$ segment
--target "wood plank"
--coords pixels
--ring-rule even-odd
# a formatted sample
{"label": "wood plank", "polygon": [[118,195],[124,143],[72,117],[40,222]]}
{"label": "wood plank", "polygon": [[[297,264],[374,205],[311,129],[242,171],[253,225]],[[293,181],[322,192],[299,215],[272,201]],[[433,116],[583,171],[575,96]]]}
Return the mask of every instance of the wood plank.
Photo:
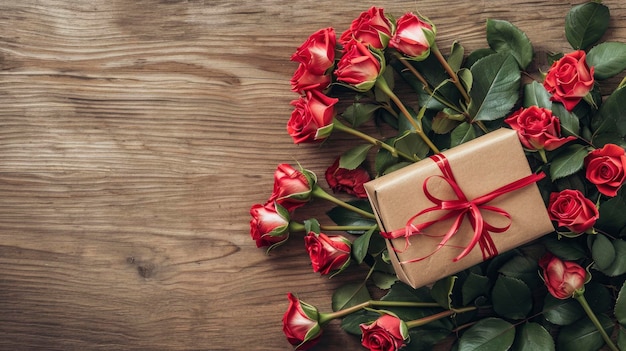
{"label": "wood plank", "polygon": [[[128,1],[0,0],[0,350],[273,350],[290,348],[282,334],[280,321],[287,304],[285,296],[289,290],[326,311],[330,309],[330,295],[345,279],[330,280],[312,272],[299,234],[268,256],[249,239],[249,206],[264,201],[271,191],[273,171],[278,163],[300,163],[319,174],[355,140],[341,134],[322,147],[293,144],[285,129],[294,96],[288,83],[295,67],[288,57],[313,30],[334,25],[340,33],[368,5],[358,1],[295,1],[148,0]],[[376,1],[396,16],[410,10],[419,10],[438,24],[438,42],[444,51],[457,39],[469,50],[485,46],[484,25],[486,18],[509,19],[528,34],[538,52],[567,50],[561,24],[572,1],[525,1],[512,6],[507,0],[450,2],[441,0],[403,1]],[[359,349],[359,340],[344,333],[334,321],[326,331],[319,350]],[[626,5],[616,0],[605,2],[613,14],[609,37],[626,40]],[[328,204],[315,202],[309,213],[323,219]],[[348,279],[359,281],[365,275],[362,269],[352,268]]]}

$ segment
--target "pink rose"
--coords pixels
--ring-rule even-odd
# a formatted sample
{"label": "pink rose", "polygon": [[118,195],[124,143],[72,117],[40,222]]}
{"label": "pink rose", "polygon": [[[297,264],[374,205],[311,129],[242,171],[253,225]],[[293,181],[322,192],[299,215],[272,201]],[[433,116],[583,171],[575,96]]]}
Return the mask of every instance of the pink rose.
{"label": "pink rose", "polygon": [[362,12],[359,17],[352,22],[350,28],[340,35],[340,41],[342,45],[346,45],[353,39],[378,49],[382,49],[386,47],[392,32],[392,25],[388,18],[385,16],[383,8],[371,7],[368,11]]}
{"label": "pink rose", "polygon": [[338,98],[331,98],[316,90],[306,91],[306,95],[291,103],[295,108],[287,124],[287,131],[296,144],[300,143],[320,141],[327,137],[332,129],[332,122],[335,115],[334,105],[338,102]]}
{"label": "pink rose", "polygon": [[274,203],[266,203],[266,205],[256,204],[251,207],[250,212],[252,218],[250,222],[250,231],[252,239],[256,241],[257,247],[271,246],[287,240],[289,233],[289,216],[287,210]]}
{"label": "pink rose", "polygon": [[550,219],[557,222],[559,227],[565,227],[575,233],[582,233],[593,227],[599,217],[599,213],[594,203],[588,199],[578,190],[567,189],[557,193],[555,192],[550,195],[548,210]]}
{"label": "pink rose", "polygon": [[323,233],[317,234],[313,232],[309,232],[305,239],[305,246],[310,257],[314,272],[318,272],[323,275],[328,274],[332,271],[344,269],[350,263],[351,242],[344,237],[339,235],[335,235],[329,236]]}
{"label": "pink rose", "polygon": [[269,202],[276,202],[290,212],[310,201],[311,197],[311,192],[315,183],[316,176],[311,172],[306,170],[299,171],[288,164],[279,164],[274,174],[274,185],[273,192],[268,201]]}
{"label": "pink rose", "polygon": [[551,101],[561,102],[568,111],[572,111],[582,98],[587,95],[594,85],[594,68],[587,65],[586,60],[586,53],[582,50],[577,50],[564,56],[553,63],[546,76],[543,85],[548,92],[552,94]]}
{"label": "pink rose", "polygon": [[283,331],[290,344],[296,346],[295,350],[307,350],[317,344],[322,334],[322,330],[319,321],[319,312],[315,307],[300,300],[288,292],[289,306],[283,317]]}
{"label": "pink rose", "polygon": [[394,351],[398,350],[405,345],[405,342],[408,338],[408,329],[405,323],[397,317],[389,314],[384,314],[371,324],[370,325],[362,324],[360,326],[362,333],[362,345],[366,348],[372,351]]}
{"label": "pink rose", "polygon": [[337,158],[333,164],[326,170],[325,175],[326,181],[334,192],[344,191],[345,192],[356,196],[360,198],[367,198],[367,195],[363,186],[364,183],[370,181],[370,177],[367,171],[361,167],[351,170],[339,167],[339,158]]}
{"label": "pink rose", "polygon": [[339,60],[335,73],[337,81],[345,83],[351,86],[355,89],[362,92],[367,91],[373,87],[381,71],[381,66],[380,62],[364,44],[353,39],[345,45],[343,57]]}
{"label": "pink rose", "polygon": [[389,43],[389,46],[410,57],[416,59],[425,59],[430,53],[430,49],[434,42],[435,34],[434,27],[430,24],[414,14],[409,12],[398,19],[396,31]]}
{"label": "pink rose", "polygon": [[527,108],[521,108],[505,119],[505,122],[511,126],[511,128],[517,131],[521,142],[527,149],[539,150],[543,149],[551,151],[576,138],[571,136],[565,138],[561,137],[561,130],[560,121],[557,117],[553,115],[551,110],[535,106],[531,106]]}
{"label": "pink rose", "polygon": [[548,253],[539,260],[539,265],[543,271],[543,275],[544,281],[551,295],[559,299],[566,299],[572,297],[576,290],[582,289],[584,285],[586,277],[586,270],[576,263],[568,261],[563,261],[549,253]]}
{"label": "pink rose", "polygon": [[584,163],[586,170],[586,177],[591,183],[595,184],[599,192],[607,196],[614,197],[626,179],[626,174],[624,170],[626,167],[626,156],[623,148],[614,144],[607,144],[602,148],[591,151],[585,158]]}
{"label": "pink rose", "polygon": [[327,88],[331,81],[329,70],[334,66],[336,39],[334,28],[326,28],[313,33],[296,51],[292,56],[291,60],[300,63],[291,80],[292,90],[299,93],[309,90],[315,89],[320,90]]}

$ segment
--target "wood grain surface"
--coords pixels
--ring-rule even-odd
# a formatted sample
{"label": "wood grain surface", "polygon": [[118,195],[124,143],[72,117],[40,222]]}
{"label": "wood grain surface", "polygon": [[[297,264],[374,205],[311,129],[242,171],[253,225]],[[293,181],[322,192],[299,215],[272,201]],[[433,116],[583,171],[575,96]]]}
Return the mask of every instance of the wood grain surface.
{"label": "wood grain surface", "polygon": [[[249,206],[265,201],[272,189],[273,173],[277,164],[298,162],[320,175],[354,140],[338,134],[323,146],[294,145],[284,129],[295,97],[288,82],[296,66],[288,57],[315,30],[332,25],[341,33],[360,12],[376,4],[397,17],[407,11],[419,11],[437,24],[439,45],[445,53],[454,40],[460,41],[468,51],[486,46],[484,28],[487,17],[511,21],[528,34],[540,59],[548,51],[569,50],[563,34],[564,14],[576,1],[523,1],[513,5],[507,0],[451,2],[447,0],[398,1],[266,0],[107,0],[0,0],[0,350],[290,350],[282,332],[281,318],[287,306],[286,292],[290,292],[328,312],[333,289],[347,280],[363,280],[364,270],[353,267],[345,278],[330,280],[312,272],[300,235],[294,234],[288,244],[268,254],[256,247],[249,234]],[[317,350],[360,350],[359,339],[343,333],[336,322],[332,322]],[[626,42],[626,5],[620,0],[605,1],[613,13],[607,37]],[[323,221],[327,203],[310,205],[308,212]]]}

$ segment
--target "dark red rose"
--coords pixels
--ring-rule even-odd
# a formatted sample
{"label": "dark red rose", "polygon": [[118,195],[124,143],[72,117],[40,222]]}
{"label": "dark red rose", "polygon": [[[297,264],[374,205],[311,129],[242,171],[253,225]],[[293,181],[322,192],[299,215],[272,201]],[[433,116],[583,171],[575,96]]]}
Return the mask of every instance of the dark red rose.
{"label": "dark red rose", "polygon": [[548,253],[539,261],[539,265],[543,271],[543,275],[544,281],[551,295],[559,299],[566,299],[572,297],[575,291],[583,288],[586,277],[586,270],[576,263],[568,261],[563,261],[549,253]]}
{"label": "dark red rose", "polygon": [[317,344],[322,334],[322,329],[319,323],[319,311],[313,306],[303,302],[288,292],[289,306],[283,317],[283,331],[288,340],[292,345],[296,346],[295,350],[307,350]]}
{"label": "dark red rose", "polygon": [[579,190],[567,189],[560,192],[555,192],[551,194],[548,209],[550,220],[557,221],[558,227],[565,227],[575,233],[582,233],[592,228],[599,217],[599,213],[594,203],[585,197]]}
{"label": "dark red rose", "polygon": [[602,148],[591,151],[585,158],[584,163],[586,170],[586,177],[591,183],[595,184],[599,192],[608,196],[614,197],[626,179],[626,174],[624,170],[626,167],[626,156],[623,148],[614,144],[607,144]]}
{"label": "dark red rose", "polygon": [[340,35],[340,41],[344,46],[353,39],[378,49],[382,49],[386,47],[392,33],[392,25],[388,18],[385,16],[383,8],[372,7],[367,11],[362,12],[359,17],[352,22],[350,28]]}
{"label": "dark red rose", "polygon": [[327,138],[332,128],[332,124],[335,113],[334,105],[338,102],[338,98],[331,98],[316,90],[306,91],[306,95],[299,98],[291,103],[295,108],[287,124],[287,131],[295,143],[317,142]]}
{"label": "dark red rose", "polygon": [[329,236],[323,233],[318,234],[311,232],[304,238],[306,248],[310,257],[314,272],[318,272],[324,275],[334,271],[343,269],[350,263],[351,242],[343,236],[337,235],[333,235]]}
{"label": "dark red rose", "polygon": [[325,175],[326,180],[333,192],[338,192],[342,191],[356,196],[360,198],[367,198],[367,195],[363,186],[363,184],[371,180],[367,171],[361,167],[351,170],[339,167],[339,158],[337,158],[333,164],[326,170]]}
{"label": "dark red rose", "polygon": [[543,85],[548,92],[553,95],[550,100],[562,103],[569,112],[580,102],[583,97],[587,95],[594,85],[594,68],[587,65],[585,51],[578,50],[565,55],[559,60],[554,62],[545,77]]}
{"label": "dark red rose", "polygon": [[551,151],[576,138],[572,136],[561,138],[561,130],[560,121],[557,117],[553,115],[551,110],[535,106],[531,106],[527,108],[521,108],[505,119],[505,122],[511,126],[511,128],[517,131],[521,142],[526,148],[534,150],[539,150],[543,149]]}
{"label": "dark red rose", "polygon": [[408,329],[405,323],[397,317],[389,314],[384,314],[374,322],[368,325],[364,324],[359,325],[362,331],[362,345],[366,348],[372,351],[396,351],[405,345],[405,342],[408,338]]}

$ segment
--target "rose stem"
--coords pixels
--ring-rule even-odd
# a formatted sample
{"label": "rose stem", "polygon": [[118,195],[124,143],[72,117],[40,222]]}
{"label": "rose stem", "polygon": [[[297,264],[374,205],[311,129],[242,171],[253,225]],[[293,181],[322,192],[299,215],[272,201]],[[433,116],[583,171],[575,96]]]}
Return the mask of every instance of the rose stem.
{"label": "rose stem", "polygon": [[[324,225],[320,225],[320,229],[326,231],[365,231],[370,230],[378,225],[360,226],[340,226]],[[304,224],[294,221],[289,222],[289,232],[304,232],[305,228]]]}
{"label": "rose stem", "polygon": [[472,311],[478,308],[474,306],[467,307],[456,309],[447,310],[430,316],[406,322],[406,324],[409,329],[414,327],[418,327],[446,317],[450,316],[454,314],[467,312]]}
{"label": "rose stem", "polygon": [[456,73],[450,66],[441,53],[436,44],[432,44],[431,51],[435,56],[441,64],[450,77],[453,83],[457,88],[460,92],[465,100],[466,104],[470,103],[471,99],[467,93],[466,89],[462,85]]}
{"label": "rose stem", "polygon": [[440,305],[436,303],[432,302],[419,302],[397,301],[390,301],[370,300],[359,304],[355,305],[345,309],[330,313],[322,313],[320,316],[319,323],[324,324],[329,321],[337,318],[341,318],[365,308],[370,307],[422,307],[426,308],[433,307],[440,307]]}
{"label": "rose stem", "polygon": [[441,153],[438,149],[426,135],[421,128],[412,117],[404,105],[397,96],[390,88],[387,83],[381,75],[376,81],[376,86],[384,93],[391,98],[398,107],[402,113],[407,119],[412,126],[414,127],[415,131],[429,147],[434,153]]}
{"label": "rose stem", "polygon": [[613,343],[593,311],[591,309],[584,296],[584,292],[579,292],[577,291],[574,295],[574,297],[580,304],[599,332],[609,348],[614,351],[620,351]]}
{"label": "rose stem", "polygon": [[312,189],[311,195],[315,197],[327,200],[338,205],[357,213],[363,217],[371,219],[375,219],[375,216],[371,213],[349,204],[333,196],[325,191],[320,186],[316,185]]}
{"label": "rose stem", "polygon": [[376,145],[383,148],[392,153],[395,157],[400,156],[412,162],[415,162],[421,160],[416,156],[410,156],[383,142],[379,140],[357,130],[347,126],[335,118],[333,121],[333,128],[347,133],[356,136],[365,140],[372,144]]}

